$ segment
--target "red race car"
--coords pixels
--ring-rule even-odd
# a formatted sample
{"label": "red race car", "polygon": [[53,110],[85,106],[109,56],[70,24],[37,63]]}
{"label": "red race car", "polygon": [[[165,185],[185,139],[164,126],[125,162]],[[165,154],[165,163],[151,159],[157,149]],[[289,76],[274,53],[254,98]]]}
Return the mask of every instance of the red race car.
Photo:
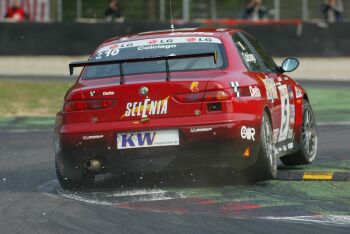
{"label": "red race car", "polygon": [[315,158],[317,147],[317,139],[315,119],[307,94],[301,86],[284,73],[297,69],[299,61],[290,57],[282,63],[281,67],[277,66],[258,41],[244,31],[233,29],[183,29],[141,33],[107,40],[97,48],[88,61],[71,63],[69,67],[72,75],[74,67],[83,67],[81,74],[65,96],[63,109],[57,114],[55,130],[55,157],[57,177],[62,187],[70,188],[94,181],[95,175],[108,172],[119,173],[173,171],[213,168],[218,170],[245,171],[254,176],[255,181],[273,179],[277,174],[277,157],[286,165],[298,165],[311,163]]}

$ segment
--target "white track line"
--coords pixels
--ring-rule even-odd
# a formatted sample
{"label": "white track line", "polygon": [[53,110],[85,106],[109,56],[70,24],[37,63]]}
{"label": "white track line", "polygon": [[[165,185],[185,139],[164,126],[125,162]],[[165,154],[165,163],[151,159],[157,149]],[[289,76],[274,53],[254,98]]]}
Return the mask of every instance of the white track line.
{"label": "white track line", "polygon": [[268,216],[264,217],[259,217],[260,219],[275,220],[291,222],[308,223],[315,223],[327,225],[333,225],[350,226],[350,216],[344,215],[317,215],[313,216],[301,216],[281,217]]}

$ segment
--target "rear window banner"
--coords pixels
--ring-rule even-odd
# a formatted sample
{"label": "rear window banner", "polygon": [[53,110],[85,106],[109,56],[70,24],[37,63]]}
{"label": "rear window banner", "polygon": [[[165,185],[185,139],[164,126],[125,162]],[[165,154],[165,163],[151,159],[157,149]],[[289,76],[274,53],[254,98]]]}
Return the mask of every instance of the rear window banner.
{"label": "rear window banner", "polygon": [[170,37],[168,38],[164,38],[146,39],[127,42],[118,43],[111,45],[105,46],[99,49],[97,52],[98,53],[104,52],[115,49],[121,49],[126,48],[141,47],[159,45],[173,44],[188,43],[211,43],[222,44],[222,43],[218,38],[210,37]]}

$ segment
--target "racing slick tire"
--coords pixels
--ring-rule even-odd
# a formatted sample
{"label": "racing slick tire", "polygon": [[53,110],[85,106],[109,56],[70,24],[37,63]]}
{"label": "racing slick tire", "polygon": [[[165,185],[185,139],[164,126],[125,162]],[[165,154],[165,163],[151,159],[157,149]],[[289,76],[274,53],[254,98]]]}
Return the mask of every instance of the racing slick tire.
{"label": "racing slick tire", "polygon": [[304,165],[309,164],[313,162],[315,158],[317,150],[317,141],[316,122],[314,113],[308,101],[304,98],[303,105],[303,115],[302,124],[300,149],[296,152],[292,154],[282,157],[281,158],[282,163],[287,166],[291,166]]}
{"label": "racing slick tire", "polygon": [[252,174],[254,181],[261,181],[268,180],[276,178],[277,174],[277,160],[276,155],[274,151],[273,134],[271,121],[267,112],[265,111],[262,117],[261,131],[260,138],[260,145],[258,157],[256,162],[253,167]]}
{"label": "racing slick tire", "polygon": [[55,166],[57,178],[61,187],[64,189],[77,189],[82,188],[85,186],[93,183],[95,179],[95,177],[93,173],[87,171],[83,171],[80,179],[69,178],[65,177],[60,173],[57,163],[55,161]]}

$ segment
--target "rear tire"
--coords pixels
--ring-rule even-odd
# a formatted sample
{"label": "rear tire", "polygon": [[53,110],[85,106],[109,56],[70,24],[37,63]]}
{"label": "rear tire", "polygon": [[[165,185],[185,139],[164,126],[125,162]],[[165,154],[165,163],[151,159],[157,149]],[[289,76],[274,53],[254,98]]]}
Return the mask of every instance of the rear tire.
{"label": "rear tire", "polygon": [[285,156],[281,158],[282,163],[287,166],[305,165],[313,162],[315,158],[317,151],[317,141],[316,122],[314,114],[310,105],[307,100],[304,100],[303,105],[303,118],[301,134],[300,139],[301,139],[300,148],[298,151],[290,155]]}
{"label": "rear tire", "polygon": [[55,163],[55,166],[57,178],[61,187],[66,190],[75,189],[80,189],[88,185],[93,183],[95,178],[94,174],[90,172],[84,171],[83,170],[82,175],[80,179],[73,178],[69,178],[65,177],[60,173],[57,163]]}
{"label": "rear tire", "polygon": [[256,162],[253,168],[253,175],[254,181],[261,181],[268,180],[276,178],[277,174],[277,162],[276,155],[274,151],[273,134],[271,121],[266,111],[265,111],[263,115],[261,127],[260,142],[260,147],[258,157]]}

